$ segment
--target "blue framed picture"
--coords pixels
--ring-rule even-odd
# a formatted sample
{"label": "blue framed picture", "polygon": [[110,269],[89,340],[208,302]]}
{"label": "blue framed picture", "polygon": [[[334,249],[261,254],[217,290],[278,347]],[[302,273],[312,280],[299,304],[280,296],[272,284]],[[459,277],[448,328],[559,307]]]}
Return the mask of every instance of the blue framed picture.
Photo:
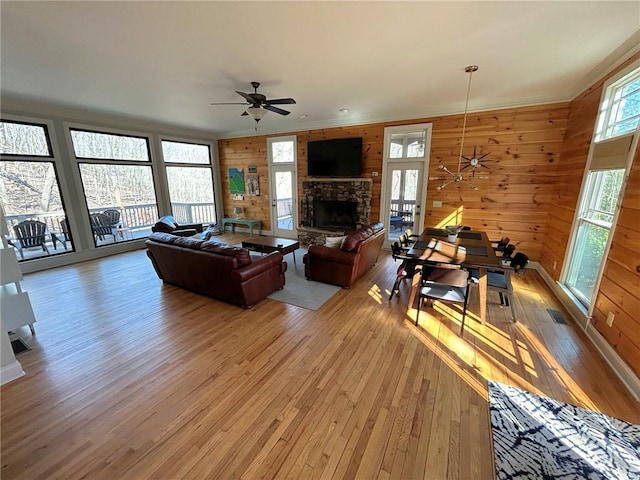
{"label": "blue framed picture", "polygon": [[230,168],[228,169],[229,175],[229,179],[230,193],[235,194],[245,194],[244,169]]}

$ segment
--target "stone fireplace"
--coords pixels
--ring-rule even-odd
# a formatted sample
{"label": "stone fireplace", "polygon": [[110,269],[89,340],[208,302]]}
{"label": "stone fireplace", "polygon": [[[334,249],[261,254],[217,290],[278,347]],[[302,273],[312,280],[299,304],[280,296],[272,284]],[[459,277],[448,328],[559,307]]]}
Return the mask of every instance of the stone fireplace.
{"label": "stone fireplace", "polygon": [[358,202],[350,201],[340,201],[315,199],[313,210],[314,214],[311,226],[320,229],[339,230],[347,228],[355,228],[358,221],[358,214],[357,212]]}
{"label": "stone fireplace", "polygon": [[303,180],[300,210],[301,227],[299,229],[299,239],[303,244],[316,243],[324,243],[324,239],[328,236],[341,236],[348,230],[370,224],[372,189],[372,180],[363,178],[319,179],[314,179]]}

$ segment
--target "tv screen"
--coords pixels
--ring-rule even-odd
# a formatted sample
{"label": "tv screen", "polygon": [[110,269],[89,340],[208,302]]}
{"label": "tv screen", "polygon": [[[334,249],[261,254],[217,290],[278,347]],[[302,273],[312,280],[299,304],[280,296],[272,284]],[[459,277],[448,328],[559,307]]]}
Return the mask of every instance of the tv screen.
{"label": "tv screen", "polygon": [[362,170],[362,151],[363,141],[361,137],[356,138],[351,138],[316,141],[312,141],[307,143],[308,165],[308,176],[314,176],[341,177],[360,177]]}

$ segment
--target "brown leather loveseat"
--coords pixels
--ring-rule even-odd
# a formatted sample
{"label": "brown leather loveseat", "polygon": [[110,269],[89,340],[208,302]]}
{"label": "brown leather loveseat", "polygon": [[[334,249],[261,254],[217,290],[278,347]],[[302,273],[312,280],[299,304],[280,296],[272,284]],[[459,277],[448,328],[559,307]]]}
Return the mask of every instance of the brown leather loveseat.
{"label": "brown leather loveseat", "polygon": [[182,237],[160,232],[151,234],[146,242],[148,255],[159,278],[166,282],[191,291],[246,308],[250,308],[273,292],[284,287],[287,264],[279,252],[274,252],[263,257],[251,257],[247,249],[232,246],[211,240],[207,241],[190,237]]}
{"label": "brown leather loveseat", "polygon": [[307,279],[341,286],[347,288],[351,287],[354,283],[376,263],[383,243],[386,230],[382,223],[376,223],[367,227],[363,227],[346,236],[338,248],[316,245],[309,246],[308,251],[303,258],[305,266],[305,275]]}

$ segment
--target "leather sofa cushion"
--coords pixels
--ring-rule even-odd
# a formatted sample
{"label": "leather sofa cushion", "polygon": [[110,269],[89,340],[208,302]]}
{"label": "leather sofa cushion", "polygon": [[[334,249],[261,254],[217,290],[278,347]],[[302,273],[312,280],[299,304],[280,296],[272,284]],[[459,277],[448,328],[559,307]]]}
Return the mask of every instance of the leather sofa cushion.
{"label": "leather sofa cushion", "polygon": [[231,246],[229,245],[212,241],[205,241],[200,245],[200,249],[204,251],[208,251],[231,257],[236,257],[239,266],[249,265],[251,262],[251,258],[248,250],[244,248]]}
{"label": "leather sofa cushion", "polygon": [[175,243],[174,242],[178,237],[169,233],[158,232],[154,232],[150,234],[149,239],[160,243],[171,244]]}
{"label": "leather sofa cushion", "polygon": [[204,240],[202,239],[190,237],[179,237],[174,240],[173,244],[179,246],[199,250]]}

